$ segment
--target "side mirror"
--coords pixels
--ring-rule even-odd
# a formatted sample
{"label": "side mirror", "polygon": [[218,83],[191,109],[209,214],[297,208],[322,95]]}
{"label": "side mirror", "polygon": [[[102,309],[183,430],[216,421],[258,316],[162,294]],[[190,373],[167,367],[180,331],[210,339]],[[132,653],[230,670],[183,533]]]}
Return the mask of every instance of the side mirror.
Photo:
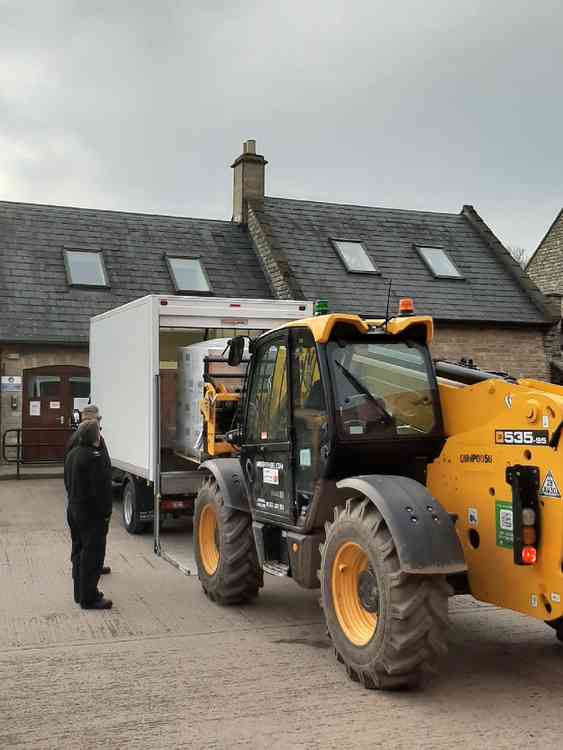
{"label": "side mirror", "polygon": [[236,336],[229,342],[228,363],[231,366],[238,366],[242,362],[244,354],[245,340],[243,336]]}
{"label": "side mirror", "polygon": [[225,436],[226,441],[230,444],[237,448],[241,447],[242,441],[242,437],[240,429],[235,429],[227,432]]}

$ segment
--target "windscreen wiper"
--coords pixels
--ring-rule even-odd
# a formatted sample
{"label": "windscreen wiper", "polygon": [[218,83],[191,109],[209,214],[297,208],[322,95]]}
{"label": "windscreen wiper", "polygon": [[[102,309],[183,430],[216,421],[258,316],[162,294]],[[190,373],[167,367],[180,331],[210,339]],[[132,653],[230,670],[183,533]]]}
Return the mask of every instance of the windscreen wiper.
{"label": "windscreen wiper", "polygon": [[384,418],[384,423],[388,424],[392,423],[393,419],[392,415],[389,413],[385,407],[381,405],[380,400],[375,397],[363,383],[359,380],[343,365],[338,360],[334,360],[335,364],[339,367],[351,384],[362,394],[369,398],[375,405]]}

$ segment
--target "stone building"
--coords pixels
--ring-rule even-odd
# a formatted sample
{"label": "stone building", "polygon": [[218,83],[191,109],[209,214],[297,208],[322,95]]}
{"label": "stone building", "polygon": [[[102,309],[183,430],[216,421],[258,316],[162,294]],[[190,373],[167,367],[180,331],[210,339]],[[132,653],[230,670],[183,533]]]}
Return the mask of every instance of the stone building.
{"label": "stone building", "polygon": [[[561,302],[563,295],[563,207],[551,225],[535,252],[528,262],[526,269],[530,277],[546,296]],[[551,361],[552,381],[563,384],[563,360],[561,356],[561,348],[563,341],[561,341]]]}
{"label": "stone building", "polygon": [[526,269],[528,274],[542,291],[546,294],[550,293],[563,295],[563,207],[544,236],[528,263]]}
{"label": "stone building", "polygon": [[[331,310],[348,311],[371,317],[384,315],[389,295],[391,313],[397,309],[399,297],[414,297],[417,312],[434,315],[437,327],[434,356],[454,360],[471,357],[479,367],[548,379],[550,363],[559,344],[558,318],[551,303],[534,285],[471,206],[464,206],[458,214],[379,208],[275,198],[264,195],[266,159],[256,153],[255,141],[247,141],[233,165],[233,213],[231,222],[0,201],[0,438],[7,429],[51,429],[37,456],[56,459],[68,431],[73,408],[84,404],[89,392],[88,337],[90,317],[147,294],[215,295],[225,297],[327,299]],[[117,347],[111,367],[126,367]],[[37,457],[31,448],[26,456]]]}

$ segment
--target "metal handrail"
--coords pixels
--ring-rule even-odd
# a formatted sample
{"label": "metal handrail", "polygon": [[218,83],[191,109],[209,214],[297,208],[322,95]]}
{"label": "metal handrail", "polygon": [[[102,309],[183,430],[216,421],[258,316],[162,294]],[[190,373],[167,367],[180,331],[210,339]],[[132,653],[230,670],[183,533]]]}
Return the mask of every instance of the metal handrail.
{"label": "metal handrail", "polygon": [[[15,463],[17,467],[16,472],[17,479],[20,479],[20,468],[24,460],[23,451],[24,447],[30,449],[50,446],[50,443],[43,442],[31,443],[26,440],[25,446],[23,440],[23,432],[29,433],[34,431],[39,432],[61,432],[60,428],[48,427],[40,428],[11,428],[4,431],[2,438],[2,458],[5,463],[11,464]],[[27,462],[29,465],[60,464],[63,462],[59,459],[37,459]],[[16,440],[8,442],[8,435],[16,434]],[[8,452],[15,450],[16,455],[9,457]]]}

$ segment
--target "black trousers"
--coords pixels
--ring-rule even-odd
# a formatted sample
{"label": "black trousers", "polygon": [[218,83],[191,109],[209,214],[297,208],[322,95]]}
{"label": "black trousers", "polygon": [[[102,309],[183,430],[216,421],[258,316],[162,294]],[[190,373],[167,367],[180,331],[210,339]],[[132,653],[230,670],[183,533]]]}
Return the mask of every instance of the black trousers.
{"label": "black trousers", "polygon": [[98,593],[97,586],[104,561],[108,528],[107,522],[103,519],[85,519],[75,515],[69,507],[66,514],[70,529],[72,544],[71,552],[72,574],[74,586],[74,598],[76,602],[87,605],[91,604],[96,600]]}

